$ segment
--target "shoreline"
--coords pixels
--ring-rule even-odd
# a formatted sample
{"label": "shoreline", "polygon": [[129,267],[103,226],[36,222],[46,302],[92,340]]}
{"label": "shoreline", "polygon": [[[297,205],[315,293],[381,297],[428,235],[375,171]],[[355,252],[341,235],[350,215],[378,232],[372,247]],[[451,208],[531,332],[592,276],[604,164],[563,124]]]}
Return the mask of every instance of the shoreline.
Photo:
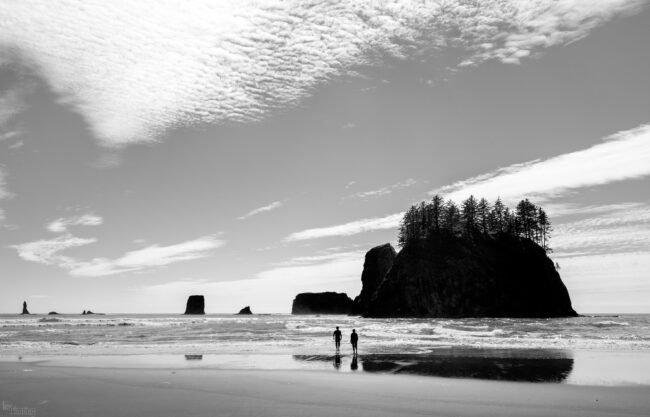
{"label": "shoreline", "polygon": [[397,378],[393,375],[315,371],[192,369],[147,369],[91,368],[64,366],[45,366],[33,363],[0,362],[0,388],[3,404],[34,411],[36,416],[131,415],[157,416],[202,415],[262,416],[413,416],[436,415],[473,416],[637,416],[650,414],[650,391],[645,386],[603,387],[476,380],[403,375]]}

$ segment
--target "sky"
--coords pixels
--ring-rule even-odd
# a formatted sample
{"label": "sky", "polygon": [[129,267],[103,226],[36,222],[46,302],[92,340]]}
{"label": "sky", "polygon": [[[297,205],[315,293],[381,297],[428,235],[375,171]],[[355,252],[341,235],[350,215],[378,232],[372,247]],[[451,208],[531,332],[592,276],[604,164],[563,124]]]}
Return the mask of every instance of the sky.
{"label": "sky", "polygon": [[334,1],[68,1],[8,0],[0,3],[0,212],[0,313],[20,313],[24,299],[32,312],[181,313],[190,294],[205,294],[207,313],[232,313],[248,305],[258,313],[290,312],[292,298],[299,292],[328,290],[358,295],[365,251],[388,241],[395,245],[400,214],[411,205],[439,193],[458,202],[471,194],[493,200],[499,196],[511,206],[524,197],[546,208],[553,224],[552,255],[579,313],[650,313],[650,47],[650,2],[644,0]]}

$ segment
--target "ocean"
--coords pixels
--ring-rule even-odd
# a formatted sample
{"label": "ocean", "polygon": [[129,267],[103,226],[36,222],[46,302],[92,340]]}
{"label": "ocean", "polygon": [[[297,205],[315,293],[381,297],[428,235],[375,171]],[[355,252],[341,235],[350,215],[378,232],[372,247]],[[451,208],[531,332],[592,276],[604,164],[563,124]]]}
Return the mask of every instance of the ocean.
{"label": "ocean", "polygon": [[[558,381],[612,385],[621,384],[650,384],[650,315],[621,315],[550,319],[506,319],[484,318],[462,319],[371,319],[348,316],[321,315],[295,316],[283,314],[242,316],[230,315],[182,316],[178,315],[109,314],[86,316],[75,315],[31,316],[0,315],[0,360],[33,360],[56,357],[59,362],[91,363],[95,366],[131,366],[176,367],[199,366],[274,369],[332,369],[342,371],[357,370],[397,373],[414,373],[442,376],[473,377],[477,375],[495,379]],[[351,355],[349,336],[353,327],[359,335],[359,364]],[[344,332],[340,355],[335,353],[331,334],[336,325]]]}

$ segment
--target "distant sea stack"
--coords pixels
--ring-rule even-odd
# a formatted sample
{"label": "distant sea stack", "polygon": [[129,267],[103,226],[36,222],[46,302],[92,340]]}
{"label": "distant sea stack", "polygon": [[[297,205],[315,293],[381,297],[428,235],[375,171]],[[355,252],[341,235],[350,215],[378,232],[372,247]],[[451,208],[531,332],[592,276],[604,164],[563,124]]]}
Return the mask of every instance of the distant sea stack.
{"label": "distant sea stack", "polygon": [[187,301],[186,309],[184,314],[189,315],[201,315],[205,314],[204,309],[204,295],[190,295]]}
{"label": "distant sea stack", "polygon": [[[367,317],[494,317],[541,318],[578,316],[572,307],[568,292],[546,251],[532,240],[504,234],[490,236],[478,234],[466,238],[442,231],[425,239],[407,243],[397,255],[385,278],[370,297],[366,308],[361,313]],[[365,266],[362,277],[363,287],[358,303],[368,300],[368,294],[375,285],[379,272],[371,254],[369,266]]]}
{"label": "distant sea stack", "polygon": [[296,315],[305,314],[349,314],[353,311],[354,303],[345,293],[326,292],[320,293],[301,293],[297,295],[293,301],[292,310],[292,314]]}
{"label": "distant sea stack", "polygon": [[27,304],[25,300],[23,303],[23,306],[22,313],[20,314],[25,315],[30,314],[27,308]]}
{"label": "distant sea stack", "polygon": [[250,306],[247,306],[245,307],[239,311],[238,315],[251,315],[253,314],[250,308]]}
{"label": "distant sea stack", "polygon": [[366,253],[361,279],[362,283],[362,289],[360,295],[355,298],[354,303],[354,313],[359,314],[367,311],[369,305],[372,297],[375,293],[392,266],[397,253],[393,247],[388,243],[373,248]]}

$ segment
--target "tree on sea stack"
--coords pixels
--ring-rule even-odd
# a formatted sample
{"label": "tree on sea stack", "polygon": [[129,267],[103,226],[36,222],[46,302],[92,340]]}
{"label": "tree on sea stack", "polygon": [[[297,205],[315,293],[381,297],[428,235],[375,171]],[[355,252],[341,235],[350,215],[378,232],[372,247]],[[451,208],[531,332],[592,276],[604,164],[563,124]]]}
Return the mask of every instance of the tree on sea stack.
{"label": "tree on sea stack", "polygon": [[398,239],[399,246],[404,248],[407,244],[428,238],[433,235],[442,232],[449,233],[455,236],[462,236],[471,239],[475,235],[492,236],[503,234],[531,240],[544,248],[548,252],[552,252],[549,244],[551,225],[549,218],[544,210],[527,199],[521,200],[513,211],[505,206],[499,197],[492,206],[484,197],[479,200],[472,196],[461,202],[460,207],[452,200],[445,201],[441,196],[435,195],[430,202],[422,202],[412,206],[406,211],[400,224]]}

